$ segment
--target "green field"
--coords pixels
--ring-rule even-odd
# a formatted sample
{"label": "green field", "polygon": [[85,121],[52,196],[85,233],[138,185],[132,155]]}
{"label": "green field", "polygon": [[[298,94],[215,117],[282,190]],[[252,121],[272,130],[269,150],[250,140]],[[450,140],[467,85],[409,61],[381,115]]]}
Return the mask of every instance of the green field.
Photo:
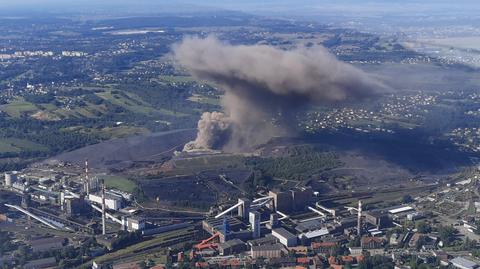
{"label": "green field", "polygon": [[113,93],[113,91],[107,90],[107,91],[96,93],[97,96],[112,103],[113,104],[135,113],[148,114],[153,114],[157,111],[147,103],[146,103],[139,97],[131,93],[127,93],[123,91],[128,97],[118,94]]}
{"label": "green field", "polygon": [[29,141],[30,140],[11,138],[3,138],[1,139],[0,140],[0,152],[2,153],[11,152],[18,153],[16,152],[29,151],[46,151],[49,149],[48,148],[42,145]]}
{"label": "green field", "polygon": [[122,177],[118,176],[114,176],[108,175],[109,176],[104,176],[100,177],[105,180],[105,184],[107,188],[114,188],[123,191],[132,193],[133,192],[134,192],[137,187],[137,186],[135,182],[129,179]]}
{"label": "green field", "polygon": [[27,102],[22,99],[18,99],[14,101],[13,101],[8,104],[2,105],[0,106],[0,110],[6,113],[11,117],[17,118],[27,113],[31,113],[39,109],[33,104],[29,102]]}
{"label": "green field", "polygon": [[149,134],[151,132],[147,128],[141,127],[129,126],[125,126],[119,125],[121,126],[110,127],[106,127],[98,129],[99,128],[87,128],[83,126],[73,126],[61,129],[68,132],[75,132],[93,135],[101,137],[105,139],[111,139],[122,138],[130,136],[139,135]]}
{"label": "green field", "polygon": [[147,129],[142,127],[126,126],[119,126],[115,127],[106,127],[99,130],[93,130],[96,131],[101,135],[105,136],[109,138],[121,138],[134,135],[138,135],[147,134],[151,132]]}
{"label": "green field", "polygon": [[204,80],[198,80],[191,76],[179,76],[165,75],[161,75],[163,76],[159,76],[159,78],[154,80],[160,83],[171,83],[169,84],[176,83],[180,83],[197,82],[201,84],[206,84],[211,86],[215,88],[217,88],[216,84],[210,81]]}
{"label": "green field", "polygon": [[172,83],[187,82],[192,82],[196,81],[193,77],[189,76],[178,76],[162,75],[161,77],[160,75],[160,80]]}
{"label": "green field", "polygon": [[219,98],[205,97],[207,96],[197,95],[193,95],[187,99],[193,102],[196,102],[204,104],[208,104],[213,105],[220,106],[220,100]]}

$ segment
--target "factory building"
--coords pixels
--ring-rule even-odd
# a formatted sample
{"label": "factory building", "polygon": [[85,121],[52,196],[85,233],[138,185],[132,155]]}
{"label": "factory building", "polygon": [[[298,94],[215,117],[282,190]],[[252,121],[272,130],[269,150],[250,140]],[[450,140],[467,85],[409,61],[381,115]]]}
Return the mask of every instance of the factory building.
{"label": "factory building", "polygon": [[280,258],[285,251],[284,245],[277,243],[277,244],[269,245],[264,245],[252,246],[251,251],[251,257],[255,259],[261,257],[270,259],[273,258]]}
{"label": "factory building", "polygon": [[273,199],[275,210],[283,212],[290,212],[291,210],[292,198],[290,193],[289,192],[275,191],[269,191],[269,196],[273,198]]}
{"label": "factory building", "polygon": [[249,222],[251,226],[252,233],[252,237],[255,238],[259,238],[261,234],[260,223],[260,219],[261,217],[259,212],[255,211],[249,213]]}
{"label": "factory building", "polygon": [[21,182],[17,181],[16,182],[12,182],[12,186],[13,190],[14,190],[21,193],[27,192],[29,188],[28,187],[28,186]]}
{"label": "factory building", "polygon": [[[105,205],[107,209],[115,210],[116,211],[123,207],[123,199],[121,196],[110,193],[106,193],[105,198]],[[102,195],[100,194],[95,194],[89,193],[88,198],[89,200],[100,205],[102,204]]]}
{"label": "factory building", "polygon": [[249,199],[245,198],[240,198],[239,197],[238,202],[242,202],[241,203],[237,210],[238,210],[238,216],[242,218],[242,219],[246,219],[249,215],[249,211],[251,202]]}
{"label": "factory building", "polygon": [[389,209],[388,212],[389,213],[393,215],[402,213],[411,212],[415,210],[410,206],[401,206],[403,207],[392,208],[394,209]]}
{"label": "factory building", "polygon": [[133,199],[133,195],[130,193],[114,189],[108,189],[107,192],[108,192],[122,196],[125,200],[130,201],[134,200]]}
{"label": "factory building", "polygon": [[33,252],[42,252],[62,249],[65,242],[65,238],[57,237],[52,237],[48,238],[44,238],[32,240],[29,243]]}
{"label": "factory building", "polygon": [[479,264],[475,262],[468,259],[466,259],[462,257],[456,257],[450,261],[453,266],[460,269],[475,269],[479,267]]}
{"label": "factory building", "polygon": [[250,247],[254,246],[265,245],[271,245],[279,243],[278,239],[272,235],[271,234],[267,234],[265,237],[254,239],[247,241],[247,242]]}
{"label": "factory building", "polygon": [[418,220],[426,217],[425,216],[422,212],[415,212],[407,214],[407,220],[412,221]]}
{"label": "factory building", "polygon": [[[202,228],[206,231],[212,235],[216,233],[217,232],[222,231],[224,226],[224,220],[222,219],[209,218],[202,221]],[[241,221],[236,218],[229,216],[225,216],[226,221],[228,222],[229,230],[233,231],[237,231],[243,228],[245,226],[244,225]]]}
{"label": "factory building", "polygon": [[252,237],[252,232],[249,230],[240,230],[238,231],[232,231],[228,233],[227,234],[222,231],[219,231],[219,238],[221,243],[225,242],[229,240],[236,239],[240,239],[245,241],[251,239]]}
{"label": "factory building", "polygon": [[247,245],[242,240],[238,239],[232,239],[220,244],[219,244],[218,248],[219,250],[219,254],[223,256],[228,255],[238,254],[239,253],[247,250]]}
{"label": "factory building", "polygon": [[32,198],[34,199],[41,202],[47,202],[51,204],[57,204],[59,201],[59,197],[58,193],[50,191],[44,190],[38,188],[34,188],[33,186],[32,191],[33,189]]}
{"label": "factory building", "polygon": [[330,234],[329,230],[326,228],[323,228],[315,230],[306,232],[301,234],[300,237],[302,240],[302,242],[311,242],[315,239],[326,236]]}
{"label": "factory building", "polygon": [[339,220],[334,220],[335,223],[339,225],[344,229],[354,227],[356,227],[358,223],[358,218],[356,217],[346,217],[348,218],[343,218]]}
{"label": "factory building", "polygon": [[270,215],[270,219],[269,223],[266,224],[266,227],[271,230],[272,229],[277,228],[279,225],[279,220],[278,215],[277,213],[273,213],[271,214]]}
{"label": "factory building", "polygon": [[273,230],[272,231],[272,235],[277,238],[280,242],[282,244],[287,247],[293,247],[297,245],[297,236],[287,231],[286,229],[282,228],[278,228]]}
{"label": "factory building", "polygon": [[313,190],[309,187],[304,187],[302,188],[295,188],[291,190],[287,191],[270,191],[269,196],[273,198],[273,202],[276,210],[282,212],[302,211],[310,203],[313,196]]}
{"label": "factory building", "polygon": [[72,197],[74,198],[69,198],[65,199],[65,203],[64,205],[65,211],[68,216],[73,216],[80,215],[88,211],[90,208],[83,198],[83,197],[78,198]]}
{"label": "factory building", "polygon": [[11,172],[5,172],[4,177],[5,175],[5,186],[10,187],[12,187],[12,184],[16,182],[17,180],[17,171],[13,171]]}
{"label": "factory building", "polygon": [[178,223],[166,225],[155,228],[144,230],[142,231],[142,235],[146,236],[163,233],[176,230],[182,229],[188,227],[192,227],[194,226],[190,223],[188,222],[184,222],[182,223]]}
{"label": "factory building", "polygon": [[133,231],[144,230],[145,228],[145,220],[140,218],[136,218],[130,217],[127,221],[127,230],[131,232]]}
{"label": "factory building", "polygon": [[292,197],[292,209],[295,211],[300,211],[304,210],[307,205],[310,204],[311,200],[313,196],[313,190],[310,188],[304,187],[302,188],[295,188],[291,190],[290,190]]}
{"label": "factory building", "polygon": [[295,228],[296,231],[300,233],[305,232],[317,230],[322,228],[326,225],[319,219],[310,219],[312,220],[303,221],[297,224]]}
{"label": "factory building", "polygon": [[379,210],[374,210],[376,211],[371,211],[365,212],[363,213],[366,222],[376,226],[377,229],[382,229],[389,226],[391,223],[389,216],[387,211]]}

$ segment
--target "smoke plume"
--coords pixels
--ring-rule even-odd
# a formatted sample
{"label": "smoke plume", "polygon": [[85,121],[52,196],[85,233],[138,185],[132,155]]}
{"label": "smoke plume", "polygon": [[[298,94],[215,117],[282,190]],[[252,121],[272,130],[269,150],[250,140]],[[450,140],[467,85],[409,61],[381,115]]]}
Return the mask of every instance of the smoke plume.
{"label": "smoke plume", "polygon": [[230,120],[224,113],[215,111],[213,112],[205,112],[201,117],[198,123],[198,132],[196,140],[186,144],[185,146],[185,150],[204,149],[214,149],[223,147],[224,142],[229,140],[231,133],[231,129],[232,125]]}
{"label": "smoke plume", "polygon": [[205,113],[198,124],[198,137],[188,145],[188,149],[221,149],[233,151],[244,150],[265,142],[274,136],[289,130],[296,110],[308,104],[318,105],[335,103],[340,101],[353,100],[372,96],[383,91],[385,87],[362,71],[338,60],[323,47],[301,48],[287,51],[264,45],[231,45],[220,41],[214,37],[201,38],[189,37],[174,46],[173,53],[177,63],[197,78],[214,82],[225,91],[222,101],[225,113]]}

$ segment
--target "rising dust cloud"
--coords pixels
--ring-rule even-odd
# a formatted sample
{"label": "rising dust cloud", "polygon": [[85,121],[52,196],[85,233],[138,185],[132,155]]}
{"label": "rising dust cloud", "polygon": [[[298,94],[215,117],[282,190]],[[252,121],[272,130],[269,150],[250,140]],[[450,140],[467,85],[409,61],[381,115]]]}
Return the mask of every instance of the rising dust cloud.
{"label": "rising dust cloud", "polygon": [[357,68],[338,60],[322,46],[310,48],[298,48],[288,51],[264,45],[230,45],[210,36],[206,38],[189,37],[174,46],[173,53],[176,62],[198,79],[211,81],[220,86],[225,92],[222,98],[223,112],[205,112],[198,123],[197,138],[185,146],[185,150],[193,150],[220,149],[228,151],[244,151],[249,150],[275,136],[284,135],[291,131],[295,125],[294,114],[299,109],[308,105],[324,105],[349,100],[356,100],[376,95],[384,91],[385,86]]}

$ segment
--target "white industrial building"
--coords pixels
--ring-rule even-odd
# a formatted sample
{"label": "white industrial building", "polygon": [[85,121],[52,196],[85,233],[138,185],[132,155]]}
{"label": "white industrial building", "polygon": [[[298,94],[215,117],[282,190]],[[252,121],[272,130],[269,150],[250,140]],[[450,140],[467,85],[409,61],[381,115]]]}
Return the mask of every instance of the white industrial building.
{"label": "white industrial building", "polygon": [[127,227],[128,231],[132,232],[133,231],[144,230],[145,228],[145,220],[140,218],[128,218],[127,223]]}
{"label": "white industrial building", "polygon": [[14,190],[22,193],[28,191],[28,186],[20,182],[13,182],[12,185],[11,185]]}
{"label": "white industrial building", "polygon": [[10,187],[17,181],[17,173],[19,172],[13,171],[11,172],[7,172],[4,174],[5,180],[5,186]]}
{"label": "white industrial building", "polygon": [[478,265],[476,262],[466,259],[462,257],[456,257],[450,261],[453,266],[460,269],[475,269],[479,267],[479,263]]}
{"label": "white industrial building", "polygon": [[[105,195],[105,205],[107,209],[116,210],[116,211],[122,208],[123,206],[123,201],[121,196],[115,195],[109,193]],[[99,192],[99,194],[91,194],[91,192],[88,196],[88,199],[93,202],[99,205],[103,204],[102,203],[102,196]]]}
{"label": "white industrial building", "polygon": [[325,236],[329,234],[329,230],[326,228],[320,228],[322,229],[318,229],[311,231],[306,232],[301,234],[300,237],[303,239],[311,240],[320,237]]}
{"label": "white industrial building", "polygon": [[253,239],[254,238],[259,238],[261,234],[260,225],[260,213],[259,213],[255,211],[251,211],[253,212],[249,212],[249,221],[251,226]]}
{"label": "white industrial building", "polygon": [[293,234],[287,231],[286,229],[282,228],[272,229],[272,235],[277,238],[280,242],[282,244],[287,247],[293,247],[297,245],[297,237]]}
{"label": "white industrial building", "polygon": [[414,211],[414,208],[410,206],[402,206],[404,207],[400,207],[388,210],[388,214],[389,213],[393,215],[401,213],[404,213]]}

